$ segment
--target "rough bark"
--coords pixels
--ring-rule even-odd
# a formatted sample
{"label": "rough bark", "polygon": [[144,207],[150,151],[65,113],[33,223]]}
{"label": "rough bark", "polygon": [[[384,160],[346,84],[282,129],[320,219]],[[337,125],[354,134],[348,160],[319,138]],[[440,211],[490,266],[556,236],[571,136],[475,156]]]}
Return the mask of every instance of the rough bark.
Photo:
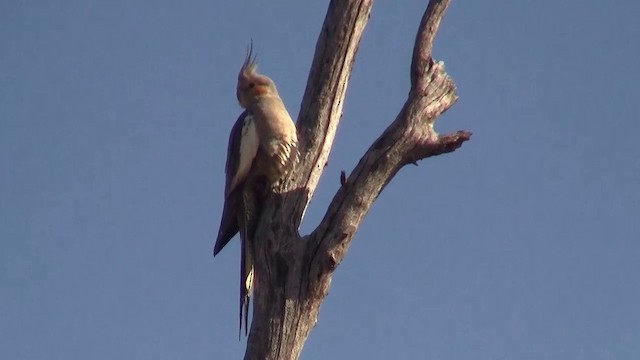
{"label": "rough bark", "polygon": [[283,182],[265,201],[255,240],[256,244],[255,262],[256,270],[253,316],[244,359],[297,359],[310,332],[316,322],[320,305],[328,291],[333,271],[342,260],[357,229],[375,199],[401,168],[424,158],[454,151],[470,138],[471,133],[464,131],[441,136],[432,128],[436,118],[454,104],[457,99],[454,82],[445,72],[442,62],[434,62],[431,57],[432,43],[449,0],[430,0],[417,32],[410,72],[411,86],[407,100],[397,117],[371,146],[348,177],[344,174],[341,178],[342,185],[335,195],[322,221],[310,235],[301,237],[297,229],[326,163],[342,113],[342,106],[352,66],[361,36],[368,20],[373,0],[332,0],[319,36],[297,123],[300,141],[300,159]]}

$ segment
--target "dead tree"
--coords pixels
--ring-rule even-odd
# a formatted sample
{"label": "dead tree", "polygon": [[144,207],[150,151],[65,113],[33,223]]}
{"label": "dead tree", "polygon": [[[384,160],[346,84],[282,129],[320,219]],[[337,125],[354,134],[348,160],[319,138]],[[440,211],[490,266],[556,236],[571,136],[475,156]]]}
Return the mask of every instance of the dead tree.
{"label": "dead tree", "polygon": [[410,71],[411,84],[408,98],[396,118],[366,152],[349,176],[342,174],[340,186],[318,227],[309,235],[301,236],[298,232],[302,217],[327,161],[342,112],[342,106],[355,55],[372,6],[372,0],[331,0],[316,46],[315,53],[297,122],[299,137],[300,160],[279,188],[269,195],[265,201],[255,240],[256,279],[252,322],[244,359],[297,359],[310,332],[316,323],[320,305],[328,292],[332,274],[341,261],[362,220],[381,191],[401,168],[428,157],[454,151],[470,138],[471,133],[464,131],[443,135],[437,134],[432,127],[436,118],[453,105],[457,98],[454,81],[445,73],[443,63],[432,60],[431,53],[433,40],[449,0],[431,0],[422,18],[415,41]]}

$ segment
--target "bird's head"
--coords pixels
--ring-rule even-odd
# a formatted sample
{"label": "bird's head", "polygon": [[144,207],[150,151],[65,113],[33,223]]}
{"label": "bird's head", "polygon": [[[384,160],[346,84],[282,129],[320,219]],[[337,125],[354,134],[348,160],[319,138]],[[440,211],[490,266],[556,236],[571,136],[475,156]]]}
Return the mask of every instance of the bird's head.
{"label": "bird's head", "polygon": [[260,99],[260,98],[270,96],[278,96],[274,82],[268,77],[257,72],[257,67],[256,58],[252,53],[252,46],[250,46],[248,53],[238,76],[237,91],[237,97],[240,105],[244,108]]}

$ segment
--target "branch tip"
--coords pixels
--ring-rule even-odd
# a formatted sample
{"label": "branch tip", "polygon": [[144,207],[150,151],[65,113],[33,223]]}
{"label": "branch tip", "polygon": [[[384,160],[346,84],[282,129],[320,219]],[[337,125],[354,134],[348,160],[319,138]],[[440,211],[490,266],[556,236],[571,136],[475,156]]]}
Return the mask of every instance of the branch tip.
{"label": "branch tip", "polygon": [[411,67],[411,88],[422,87],[425,81],[425,75],[429,67],[433,66],[432,52],[433,42],[443,15],[451,0],[430,0],[427,8],[424,13],[415,39]]}

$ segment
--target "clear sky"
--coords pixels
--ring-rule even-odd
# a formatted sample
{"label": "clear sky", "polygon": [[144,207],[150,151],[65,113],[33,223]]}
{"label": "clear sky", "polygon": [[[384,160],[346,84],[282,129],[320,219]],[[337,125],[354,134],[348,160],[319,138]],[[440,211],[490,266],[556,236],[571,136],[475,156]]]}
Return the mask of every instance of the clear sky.
{"label": "clear sky", "polygon": [[[235,97],[235,79],[251,37],[263,72],[274,78],[292,115],[296,117],[327,1],[21,0],[1,0],[0,13],[0,359],[241,359],[246,340],[238,341],[239,246],[235,240],[213,260],[212,248],[221,213],[227,135],[240,110]],[[453,1],[442,23],[434,52],[457,82],[460,101],[435,124],[440,133],[468,128],[475,135],[457,152],[425,161],[402,170],[374,205],[337,272],[317,323],[302,353],[302,359],[640,359],[640,153],[636,144],[640,126],[640,33],[638,1]],[[364,151],[395,116],[406,98],[412,41],[427,1],[377,1],[360,47],[333,152],[301,230],[304,235],[315,227],[339,184],[340,170],[350,171]]]}

